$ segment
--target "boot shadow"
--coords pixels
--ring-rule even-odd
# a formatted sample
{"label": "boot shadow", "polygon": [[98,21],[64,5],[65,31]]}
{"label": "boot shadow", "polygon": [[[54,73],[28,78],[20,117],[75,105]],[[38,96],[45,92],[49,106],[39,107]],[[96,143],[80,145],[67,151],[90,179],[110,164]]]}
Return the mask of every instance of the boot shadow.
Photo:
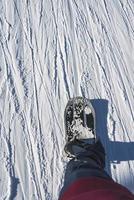
{"label": "boot shadow", "polygon": [[[105,149],[106,155],[106,165],[105,169],[110,176],[111,176],[111,163],[113,164],[117,164],[123,161],[127,161],[128,162],[134,160],[134,155],[133,151],[134,147],[134,142],[126,142],[114,141],[110,141],[109,137],[108,136],[107,124],[108,106],[108,101],[104,99],[92,99],[91,102],[95,110],[96,116],[96,131],[97,135],[100,139]],[[129,169],[129,175],[127,171],[128,178],[124,181],[126,181],[125,186],[133,190],[133,185],[134,183],[133,178],[131,172],[133,170]],[[113,124],[113,132],[115,129],[115,124]],[[114,168],[116,168],[116,165],[113,165]],[[115,132],[112,133],[115,134]]]}

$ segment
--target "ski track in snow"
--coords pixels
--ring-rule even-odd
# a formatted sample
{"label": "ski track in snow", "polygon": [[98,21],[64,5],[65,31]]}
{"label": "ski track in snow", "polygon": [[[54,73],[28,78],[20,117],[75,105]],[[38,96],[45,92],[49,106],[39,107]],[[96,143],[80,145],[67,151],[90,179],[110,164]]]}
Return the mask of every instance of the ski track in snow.
{"label": "ski track in snow", "polygon": [[[134,192],[134,157],[132,149],[134,145],[134,81],[134,0],[105,0],[99,1],[77,0],[32,0],[22,0],[18,1],[14,0],[1,0],[0,9],[0,100],[0,189],[0,199],[22,199],[57,200],[62,186],[66,160],[63,156],[63,149],[65,142],[64,126],[63,119],[64,109],[68,99],[75,96],[82,95],[92,99],[105,99],[108,103],[105,114],[103,112],[102,108],[96,110],[98,118],[98,122],[105,116],[107,124],[98,127],[98,133],[103,140],[107,153],[107,170],[115,180]],[[108,131],[107,135],[103,133]]]}

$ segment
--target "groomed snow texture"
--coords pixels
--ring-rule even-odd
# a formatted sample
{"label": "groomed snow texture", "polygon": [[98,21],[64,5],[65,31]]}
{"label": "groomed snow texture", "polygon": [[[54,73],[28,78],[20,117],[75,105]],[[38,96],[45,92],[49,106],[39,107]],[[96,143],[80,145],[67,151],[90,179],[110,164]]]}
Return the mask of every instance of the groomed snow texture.
{"label": "groomed snow texture", "polygon": [[67,160],[64,156],[63,150],[65,143],[64,118],[63,117],[65,105],[70,97],[83,96],[92,99],[92,103],[96,111],[97,125],[97,133],[100,137],[106,149],[106,170],[113,178],[117,182],[125,186],[134,193],[134,0],[1,0],[0,3],[0,200],[58,200],[58,196],[64,181],[64,174]]}

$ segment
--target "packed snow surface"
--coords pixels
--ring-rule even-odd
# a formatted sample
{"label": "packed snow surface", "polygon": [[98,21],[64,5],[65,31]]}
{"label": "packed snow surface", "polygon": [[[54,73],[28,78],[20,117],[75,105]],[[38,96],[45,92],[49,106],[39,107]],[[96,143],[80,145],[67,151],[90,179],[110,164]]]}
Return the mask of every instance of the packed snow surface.
{"label": "packed snow surface", "polygon": [[64,156],[63,150],[65,143],[64,118],[63,117],[65,105],[70,97],[83,96],[92,99],[92,103],[96,111],[97,124],[97,133],[100,137],[106,149],[107,156],[106,161],[107,162],[106,169],[113,179],[125,186],[134,193],[134,0],[1,0],[0,3],[0,200],[57,200],[63,181],[67,160]]}

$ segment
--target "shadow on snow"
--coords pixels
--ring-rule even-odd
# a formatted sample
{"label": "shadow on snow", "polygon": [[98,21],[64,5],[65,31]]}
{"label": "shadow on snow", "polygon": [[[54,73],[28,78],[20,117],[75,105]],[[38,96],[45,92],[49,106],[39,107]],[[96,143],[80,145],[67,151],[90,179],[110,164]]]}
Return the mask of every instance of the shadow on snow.
{"label": "shadow on snow", "polygon": [[[91,102],[95,110],[96,116],[96,128],[97,134],[100,138],[105,148],[107,157],[106,164],[106,168],[107,172],[111,175],[111,172],[110,163],[115,163],[117,164],[121,162],[122,161],[127,161],[134,160],[134,154],[133,152],[134,142],[126,142],[114,141],[110,141],[109,137],[108,136],[107,123],[108,105],[108,101],[104,99],[92,99]],[[113,130],[113,135],[115,134]],[[115,124],[112,125],[115,126]],[[113,127],[114,129],[116,128],[114,127]]]}

